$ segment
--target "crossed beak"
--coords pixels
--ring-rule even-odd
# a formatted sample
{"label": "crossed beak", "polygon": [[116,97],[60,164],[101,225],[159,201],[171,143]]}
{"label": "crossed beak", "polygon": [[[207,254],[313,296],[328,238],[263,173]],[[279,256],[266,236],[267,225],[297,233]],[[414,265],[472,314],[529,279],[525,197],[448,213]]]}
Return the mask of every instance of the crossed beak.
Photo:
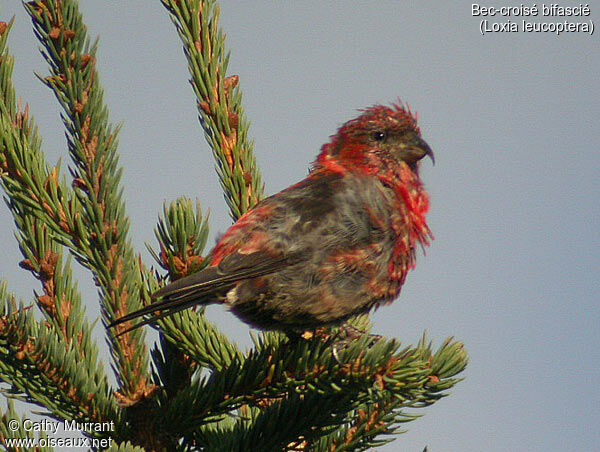
{"label": "crossed beak", "polygon": [[419,160],[427,156],[432,160],[433,165],[435,165],[435,159],[434,154],[432,150],[428,144],[421,138],[417,137],[415,141],[415,150],[419,151],[421,153],[419,157],[418,158]]}

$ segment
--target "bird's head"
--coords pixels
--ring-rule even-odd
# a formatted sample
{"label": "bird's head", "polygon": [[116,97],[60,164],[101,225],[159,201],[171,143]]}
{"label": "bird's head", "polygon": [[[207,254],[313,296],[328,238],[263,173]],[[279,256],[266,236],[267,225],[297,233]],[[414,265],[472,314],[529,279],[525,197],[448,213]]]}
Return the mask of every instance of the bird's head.
{"label": "bird's head", "polygon": [[426,142],[422,139],[416,116],[411,113],[410,109],[399,103],[391,106],[376,105],[363,110],[361,115],[343,124],[331,138],[330,142],[324,145],[317,159],[316,166],[333,167],[338,164],[341,171],[355,169],[370,173],[376,173],[383,170],[388,170],[395,166],[399,167],[406,166],[411,169],[414,173],[418,173],[419,160],[428,155],[434,162],[433,152]]}

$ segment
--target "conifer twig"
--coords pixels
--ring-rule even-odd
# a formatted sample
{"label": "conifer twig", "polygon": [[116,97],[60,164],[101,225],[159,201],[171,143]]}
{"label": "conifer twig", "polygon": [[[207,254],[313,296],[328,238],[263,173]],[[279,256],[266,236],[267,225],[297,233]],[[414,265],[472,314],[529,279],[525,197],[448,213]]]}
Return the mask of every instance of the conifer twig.
{"label": "conifer twig", "polygon": [[[41,79],[53,92],[65,112],[62,116],[66,128],[69,153],[74,164],[72,171],[74,192],[81,206],[74,233],[78,239],[73,241],[78,245],[75,253],[91,271],[102,295],[101,304],[105,322],[109,322],[141,306],[142,292],[142,269],[128,239],[129,223],[125,213],[120,184],[121,170],[118,165],[117,144],[118,129],[110,125],[95,65],[96,42],[91,45],[75,0],[47,0],[27,3],[26,8],[31,17],[36,35],[43,47],[42,53],[49,65],[51,75]],[[148,357],[143,331],[136,331],[116,338],[113,331],[108,331],[121,388],[119,393],[125,403],[143,397],[153,391],[148,379],[147,361]]]}
{"label": "conifer twig", "polygon": [[[7,439],[15,439],[19,440],[24,439],[29,439],[33,441],[37,440],[38,445],[42,440],[49,438],[44,431],[39,432],[39,436],[35,439],[33,430],[24,428],[24,420],[28,418],[19,416],[14,407],[14,402],[10,399],[8,399],[7,408],[8,408],[6,412],[0,416],[0,444],[7,445]],[[49,446],[38,446],[35,452],[54,452],[54,448]],[[11,452],[19,450],[17,448],[7,449]],[[17,429],[13,428],[18,425]]]}
{"label": "conifer twig", "polygon": [[[170,433],[176,436],[192,434],[208,422],[214,422],[219,416],[245,405],[261,409],[298,392],[307,396],[313,394],[326,399],[352,393],[354,402],[346,408],[348,418],[340,418],[339,432],[331,432],[330,446],[340,435],[348,439],[353,431],[358,442],[370,441],[382,431],[393,432],[398,424],[418,417],[396,409],[409,407],[416,408],[427,406],[440,398],[440,391],[452,386],[458,381],[455,377],[466,366],[466,356],[460,343],[446,341],[434,355],[429,345],[420,344],[416,347],[399,350],[397,342],[380,340],[370,348],[366,346],[372,339],[367,336],[357,341],[341,353],[339,363],[333,356],[331,347],[318,341],[306,341],[295,347],[288,345],[252,353],[243,362],[233,362],[227,369],[213,373],[209,379],[200,380],[178,394],[169,408],[162,413],[163,420],[175,429]],[[361,410],[365,412],[363,421],[356,423],[352,413],[358,414]],[[378,409],[373,410],[373,404],[378,404]]]}
{"label": "conifer twig", "polygon": [[[80,349],[76,340],[72,341],[66,345],[60,331],[44,321],[39,322],[34,319],[32,310],[23,308],[23,304],[17,305],[14,296],[6,292],[6,285],[2,282],[0,289],[0,378],[11,385],[13,396],[43,406],[55,417],[83,422],[103,422],[117,420],[117,407],[102,368],[90,365],[90,361],[98,361],[94,350]],[[81,356],[82,352],[90,355]]]}
{"label": "conifer twig", "polygon": [[239,78],[235,75],[227,76],[227,70],[229,55],[225,47],[225,37],[218,25],[219,8],[215,0],[160,0],[169,13],[183,44],[191,77],[190,81],[196,96],[200,121],[204,130],[206,139],[211,148],[217,164],[217,170],[231,215],[234,221],[263,197],[263,188],[261,178],[252,149],[253,145],[247,135],[249,125],[241,105],[241,92],[238,85]]}
{"label": "conifer twig", "polygon": [[[61,248],[56,242],[69,243],[68,222],[60,212],[75,212],[77,202],[69,202],[70,190],[57,178],[58,166],[49,171],[39,148],[40,141],[27,108],[21,111],[16,101],[11,79],[13,60],[6,47],[6,39],[13,21],[0,26],[3,30],[0,37],[0,82],[3,94],[0,98],[0,164],[2,185],[10,198],[6,201],[14,217],[18,232],[17,238],[24,257],[19,266],[32,272],[42,284],[42,294],[37,295],[36,300],[47,321],[48,334],[55,334],[53,354],[61,355],[67,353],[79,355],[78,361],[83,363],[91,381],[79,378],[79,382],[87,387],[98,385],[108,388],[105,372],[97,359],[98,350],[91,340],[91,328],[82,309],[80,295],[72,279],[70,259],[63,265]],[[18,360],[14,363],[16,374],[10,367],[3,367],[2,378],[14,385],[14,375],[22,374],[27,366],[24,361]],[[37,369],[41,378],[67,378],[62,369],[57,370],[51,366],[42,366]],[[114,409],[100,390],[97,401],[89,401],[103,407],[103,416],[114,417]],[[28,349],[27,343],[18,341],[11,346]],[[42,362],[59,358],[56,356],[47,356]],[[2,302],[7,304],[10,298],[3,296]],[[75,393],[71,391],[64,394],[67,398]],[[7,319],[3,325],[7,327],[11,324]],[[32,400],[36,395],[27,393]],[[6,339],[6,331],[1,334]],[[0,292],[5,293],[5,287]]]}

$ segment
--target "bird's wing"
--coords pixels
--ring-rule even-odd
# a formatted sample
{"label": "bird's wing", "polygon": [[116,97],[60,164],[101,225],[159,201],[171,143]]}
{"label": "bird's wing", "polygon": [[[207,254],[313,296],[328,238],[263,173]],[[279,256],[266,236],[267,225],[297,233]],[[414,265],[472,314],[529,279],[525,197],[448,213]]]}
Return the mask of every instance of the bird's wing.
{"label": "bird's wing", "polygon": [[195,297],[214,293],[229,286],[234,281],[262,276],[273,272],[286,266],[291,265],[300,261],[300,255],[281,255],[273,256],[261,251],[248,254],[243,254],[235,252],[224,257],[219,264],[180,279],[164,287],[155,293],[152,297],[175,302],[184,302],[191,297]]}

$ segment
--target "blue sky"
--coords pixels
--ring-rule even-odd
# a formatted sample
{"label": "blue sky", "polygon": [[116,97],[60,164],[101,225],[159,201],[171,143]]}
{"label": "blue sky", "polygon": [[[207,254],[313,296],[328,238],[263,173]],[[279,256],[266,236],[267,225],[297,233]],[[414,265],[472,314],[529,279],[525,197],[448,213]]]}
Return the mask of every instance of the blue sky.
{"label": "blue sky", "polygon": [[[437,237],[408,280],[398,301],[374,313],[375,332],[414,344],[425,329],[437,345],[450,334],[463,341],[470,355],[470,364],[451,396],[422,411],[426,416],[407,425],[409,432],[381,451],[421,451],[426,444],[431,452],[575,451],[596,449],[600,439],[600,305],[600,97],[599,93],[600,53],[598,34],[507,33],[479,34],[480,18],[472,17],[470,2],[259,1],[221,1],[221,21],[231,50],[230,73],[239,75],[256,152],[268,193],[274,193],[303,178],[323,142],[361,107],[403,99],[418,113],[423,136],[435,151],[436,167],[426,161],[422,174],[431,196],[430,226]],[[91,35],[100,35],[98,66],[113,122],[125,121],[120,140],[124,187],[134,244],[151,262],[143,243],[155,243],[152,231],[164,201],[183,195],[200,199],[203,207],[211,209],[212,238],[231,224],[207,148],[198,124],[185,61],[175,32],[159,1],[131,0],[127,2],[81,2]],[[32,71],[47,73],[20,2],[2,2],[2,21],[17,14],[9,45],[16,57],[14,83],[37,120],[49,160],[68,157],[57,105],[49,91],[36,80]],[[16,266],[20,258],[7,208],[0,208],[0,231],[6,239],[0,273],[20,296],[30,297],[35,280]],[[219,307],[209,309],[211,317],[242,344],[248,344],[247,328]],[[98,313],[95,290],[88,276],[82,273],[81,287],[91,316]],[[600,4],[591,4],[591,16],[569,20],[600,20]],[[561,19],[537,17],[536,21],[557,21]]]}

